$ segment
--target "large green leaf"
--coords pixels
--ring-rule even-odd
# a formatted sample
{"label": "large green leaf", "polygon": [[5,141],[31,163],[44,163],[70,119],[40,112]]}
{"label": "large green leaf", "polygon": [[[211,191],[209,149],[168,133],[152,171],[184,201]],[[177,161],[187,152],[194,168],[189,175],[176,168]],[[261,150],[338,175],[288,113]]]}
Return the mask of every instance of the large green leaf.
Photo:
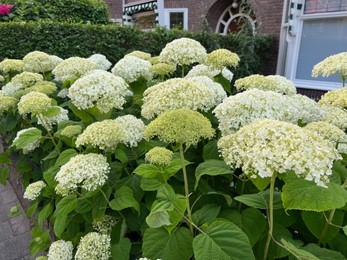
{"label": "large green leaf", "polygon": [[131,243],[129,239],[127,238],[124,238],[120,239],[119,243],[112,245],[111,250],[112,259],[123,260],[128,260],[129,258],[130,251],[131,247]]}
{"label": "large green leaf", "polygon": [[6,184],[6,182],[9,176],[9,168],[5,167],[1,168],[0,169],[0,183],[5,186]]}
{"label": "large green leaf", "polygon": [[331,250],[324,248],[319,247],[317,244],[309,244],[302,248],[304,249],[317,257],[318,259],[323,260],[345,260],[346,258],[340,253],[336,251]]}
{"label": "large green leaf", "polygon": [[257,242],[266,230],[267,228],[267,223],[264,216],[258,209],[252,208],[246,208],[246,209],[242,211],[241,216],[242,229],[248,237],[252,246]]}
{"label": "large green leaf", "polygon": [[83,122],[88,124],[94,120],[93,116],[86,112],[82,110],[80,110],[75,106],[73,105],[71,101],[69,101],[68,104],[68,106],[74,114],[75,115],[83,121]]}
{"label": "large green leaf", "polygon": [[153,191],[158,190],[161,185],[163,185],[163,183],[159,180],[156,178],[141,178],[140,186],[142,190],[147,191]]}
{"label": "large green leaf", "polygon": [[56,167],[61,166],[65,164],[73,157],[77,155],[77,154],[76,150],[72,149],[66,149],[60,154],[55,163],[55,165]]}
{"label": "large green leaf", "polygon": [[70,195],[69,195],[60,200],[58,204],[56,205],[56,209],[54,213],[54,217],[57,218],[58,218],[61,216],[67,215],[71,212],[77,207],[78,203],[77,196],[74,194]]}
{"label": "large green leaf", "polygon": [[19,137],[13,142],[12,146],[14,146],[18,149],[21,149],[34,142],[41,139],[42,137],[42,131],[36,128],[34,128],[26,131],[19,135]]}
{"label": "large green leaf", "polygon": [[[246,205],[254,208],[263,209],[268,209],[269,207],[269,200],[270,196],[269,189],[255,194],[247,194],[235,197],[234,199]],[[275,209],[279,209],[283,208],[281,198],[281,193],[277,191],[274,192],[274,197],[273,208]]]}
{"label": "large green leaf", "polygon": [[297,248],[296,246],[291,243],[286,241],[283,239],[281,239],[281,242],[285,249],[288,251],[298,259],[303,260],[319,260],[319,258],[318,258],[309,252],[302,249]]}
{"label": "large green leaf", "polygon": [[52,214],[54,209],[53,204],[54,203],[50,203],[48,204],[39,212],[38,217],[38,225],[42,226],[43,222]]}
{"label": "large green leaf", "polygon": [[5,151],[7,152],[0,152],[0,164],[11,164],[11,160],[10,156],[11,156],[10,150]]}
{"label": "large green leaf", "polygon": [[198,226],[199,226],[211,219],[216,218],[218,215],[220,211],[221,207],[220,205],[212,204],[207,204],[200,208],[200,209],[195,211],[192,215],[193,222]]}
{"label": "large green leaf", "polygon": [[[174,175],[181,169],[182,169],[182,163],[180,159],[175,159],[170,162],[170,163],[165,169],[164,171],[167,179]],[[187,165],[191,164],[191,162],[185,161],[185,165],[187,166]]]}
{"label": "large green leaf", "polygon": [[146,221],[149,227],[153,228],[157,228],[161,227],[165,225],[169,226],[171,225],[169,211],[170,211],[174,210],[174,206],[172,202],[168,201],[162,201],[160,202],[156,201],[153,203],[153,207],[151,210],[150,214],[147,216]]}
{"label": "large green leaf", "polygon": [[168,211],[169,216],[169,220],[172,224],[169,226],[164,226],[168,231],[170,233],[174,230],[181,221],[183,217],[182,216],[186,210],[186,201],[183,195],[176,195],[176,198],[174,199],[172,203],[174,207],[174,210],[170,211]]}
{"label": "large green leaf", "polygon": [[218,142],[217,140],[213,139],[214,140],[210,140],[203,148],[203,157],[204,161],[206,161],[210,159],[214,159],[219,160],[220,158],[220,153],[219,153],[217,144]]}
{"label": "large green leaf", "polygon": [[259,191],[263,191],[270,183],[271,182],[271,178],[270,177],[262,178],[258,176],[255,178],[249,178],[252,183],[256,186]]}
{"label": "large green leaf", "polygon": [[212,159],[199,164],[195,171],[196,182],[195,186],[195,190],[196,188],[200,179],[203,175],[215,176],[222,175],[231,175],[233,171],[232,171],[231,167],[227,165],[224,161]]}
{"label": "large green leaf", "polygon": [[[302,214],[302,218],[304,221],[306,226],[313,235],[324,243],[329,241],[335,237],[339,232],[339,228],[335,226],[329,225],[327,225],[327,223],[326,219],[323,214],[323,212],[315,212],[303,211]],[[336,210],[332,221],[333,224],[340,226],[342,225],[344,216],[344,212],[339,210]],[[326,217],[329,217],[329,212],[326,212]],[[322,234],[323,230],[325,230],[325,232],[324,237]]]}
{"label": "large green leaf", "polygon": [[47,184],[51,187],[55,187],[58,183],[55,179],[55,177],[60,168],[58,167],[50,167],[48,170],[43,173],[43,177]]}
{"label": "large green leaf", "polygon": [[50,107],[44,111],[43,110],[42,115],[44,115],[46,117],[53,117],[60,114],[61,112],[61,108],[58,106],[52,106]]}
{"label": "large green leaf", "polygon": [[339,208],[344,206],[347,202],[347,191],[340,186],[334,183],[327,183],[328,188],[317,186],[314,182],[301,179],[291,179],[284,184],[282,191],[282,196],[283,204],[285,209],[292,209],[312,211],[324,211]]}
{"label": "large green leaf", "polygon": [[66,227],[67,221],[67,215],[62,215],[54,220],[54,232],[57,237],[60,238]]}
{"label": "large green leaf", "polygon": [[193,238],[190,234],[188,229],[184,227],[179,227],[170,234],[163,228],[149,228],[145,230],[143,241],[143,256],[151,259],[180,260],[188,260],[193,256],[192,242]]}
{"label": "large green leaf", "polygon": [[134,170],[134,174],[135,173],[140,176],[144,178],[153,178],[157,176],[157,175],[161,173],[160,169],[156,166],[151,164],[141,164]]}
{"label": "large green leaf", "polygon": [[204,233],[202,233],[195,237],[193,241],[193,247],[195,259],[200,260],[208,260],[212,259],[225,260],[236,259],[234,260],[245,259],[255,259],[249,240],[245,233],[239,228],[234,224],[228,221],[222,220],[217,219],[208,225],[202,227]]}
{"label": "large green leaf", "polygon": [[121,187],[115,191],[115,199],[113,199],[110,203],[110,207],[114,210],[115,210],[119,211],[123,209],[132,207],[133,208],[138,212],[140,212],[140,206],[137,200],[134,198],[132,189],[127,186],[122,186],[124,187]]}

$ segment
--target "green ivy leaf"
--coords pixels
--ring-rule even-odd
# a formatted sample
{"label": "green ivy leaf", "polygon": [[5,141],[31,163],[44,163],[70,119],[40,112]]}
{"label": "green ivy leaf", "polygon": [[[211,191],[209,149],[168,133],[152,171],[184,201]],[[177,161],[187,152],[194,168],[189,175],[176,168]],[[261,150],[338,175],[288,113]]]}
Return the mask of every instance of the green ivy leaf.
{"label": "green ivy leaf", "polygon": [[227,165],[224,161],[212,159],[199,164],[195,171],[195,175],[196,179],[195,189],[197,188],[200,178],[204,175],[214,176],[223,175],[231,175],[233,171],[232,171],[231,167]]}
{"label": "green ivy leaf", "polygon": [[5,186],[8,178],[9,176],[9,169],[6,167],[2,168],[0,168],[0,183]]}
{"label": "green ivy leaf", "polygon": [[28,130],[27,131],[23,133],[13,142],[12,146],[14,146],[18,149],[21,149],[30,144],[42,138],[42,131],[36,128]]}
{"label": "green ivy leaf", "polygon": [[302,249],[297,248],[296,246],[291,243],[286,241],[283,239],[281,239],[281,242],[285,249],[293,255],[298,259],[303,260],[318,260],[321,258],[318,258],[313,255],[309,252],[306,251]]}
{"label": "green ivy leaf", "polygon": [[135,173],[140,176],[144,178],[154,178],[159,174],[161,173],[160,169],[156,166],[151,164],[141,164],[134,170],[134,174]]}
{"label": "green ivy leaf", "polygon": [[[313,235],[317,238],[321,240],[321,242],[325,243],[329,241],[335,237],[339,232],[339,228],[331,225],[327,226],[327,228],[323,237],[321,237],[323,231],[326,227],[327,223],[325,218],[322,212],[315,212],[303,211],[301,215],[304,222],[306,226]],[[342,225],[344,216],[344,212],[339,210],[335,210],[334,217],[332,221],[333,224],[340,226]],[[329,217],[330,212],[325,212],[326,216]]]}
{"label": "green ivy leaf", "polygon": [[347,202],[347,191],[340,186],[334,183],[327,183],[328,188],[317,186],[314,182],[301,179],[294,179],[296,180],[291,180],[285,183],[282,190],[282,196],[283,204],[285,209],[292,209],[312,211],[324,211],[339,208],[344,206]]}
{"label": "green ivy leaf", "polygon": [[72,149],[66,149],[60,154],[56,161],[54,166],[59,167],[57,166],[61,166],[65,164],[73,157],[77,155],[77,154],[76,150]]}
{"label": "green ivy leaf", "polygon": [[188,229],[184,227],[179,227],[170,234],[163,228],[150,228],[146,229],[143,239],[143,255],[151,259],[155,259],[176,260],[178,259],[183,260],[188,260],[193,256],[192,242],[193,238],[190,234]]}
{"label": "green ivy leaf", "polygon": [[193,245],[194,255],[196,259],[202,260],[219,259],[224,260],[233,259],[237,260],[242,259],[255,259],[249,240],[245,233],[238,227],[234,224],[228,221],[218,219],[203,227],[202,228],[204,232],[195,237],[193,241]]}
{"label": "green ivy leaf", "polygon": [[138,202],[134,197],[133,192],[131,188],[127,186],[123,186],[121,187],[115,191],[115,199],[113,199],[110,203],[110,207],[114,210],[115,210],[119,211],[123,209],[132,207],[133,208],[138,212],[140,212],[140,206]]}
{"label": "green ivy leaf", "polygon": [[345,260],[346,258],[340,253],[336,251],[331,250],[324,248],[319,247],[317,244],[311,244],[313,243],[309,244],[302,248],[309,252],[320,260]]}
{"label": "green ivy leaf", "polygon": [[[246,205],[254,208],[263,209],[268,209],[269,205],[269,197],[270,199],[269,189],[255,194],[247,194],[235,197],[234,199]],[[281,197],[281,193],[275,190],[274,195],[274,201],[273,206],[274,210],[283,208],[282,203]]]}
{"label": "green ivy leaf", "polygon": [[213,219],[217,217],[220,211],[221,207],[220,205],[212,204],[207,204],[200,208],[200,209],[195,211],[192,215],[193,222],[198,226],[199,226],[211,219]]}

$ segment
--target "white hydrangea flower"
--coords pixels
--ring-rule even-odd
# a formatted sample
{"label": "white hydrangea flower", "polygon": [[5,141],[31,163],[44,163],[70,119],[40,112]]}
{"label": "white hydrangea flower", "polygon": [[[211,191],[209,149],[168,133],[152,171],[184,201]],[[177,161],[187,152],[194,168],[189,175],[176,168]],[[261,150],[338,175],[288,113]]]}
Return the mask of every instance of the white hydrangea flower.
{"label": "white hydrangea flower", "polygon": [[43,181],[39,181],[29,184],[24,193],[23,198],[25,198],[30,200],[34,200],[38,198],[40,196],[41,192],[42,189],[47,186]]}
{"label": "white hydrangea flower", "polygon": [[169,165],[172,160],[173,154],[173,152],[164,147],[155,147],[151,149],[145,154],[145,160],[151,163],[151,164],[164,165]]}
{"label": "white hydrangea flower", "polygon": [[240,59],[237,54],[230,51],[231,50],[223,49],[217,49],[208,54],[208,57],[206,63],[220,70],[224,67],[228,67],[229,66],[233,67],[237,67],[239,63]]}
{"label": "white hydrangea flower", "polygon": [[130,147],[136,147],[139,141],[140,142],[143,138],[144,131],[145,129],[145,125],[141,119],[139,119],[132,115],[127,115],[116,118],[115,121],[118,123],[123,127],[125,135],[125,137],[122,141],[122,144],[123,143]]}
{"label": "white hydrangea flower", "polygon": [[152,65],[149,61],[144,60],[134,56],[125,56],[125,57],[118,61],[112,69],[111,72],[115,75],[123,78],[126,82],[130,83],[134,82],[140,78],[141,77],[145,78],[147,80],[151,80],[153,76],[153,74],[151,70],[150,69]]}
{"label": "white hydrangea flower", "polygon": [[105,113],[109,112],[112,108],[121,109],[126,102],[125,97],[127,96],[131,96],[132,92],[128,89],[128,85],[123,78],[116,76],[109,72],[100,70],[96,70],[91,73],[75,81],[75,83],[69,88],[69,92],[68,96],[76,107],[83,110],[96,106],[101,112]]}
{"label": "white hydrangea flower", "polygon": [[0,91],[0,116],[4,113],[11,109],[15,107],[18,101],[16,98],[9,96],[4,95],[2,91]]}
{"label": "white hydrangea flower", "polygon": [[304,123],[308,123],[317,121],[321,121],[322,118],[324,114],[324,112],[321,107],[317,104],[317,102],[313,100],[306,96],[300,94],[296,94],[288,97],[292,102],[293,106],[296,106],[299,111],[300,111],[298,119],[299,119]]}
{"label": "white hydrangea flower", "polygon": [[18,90],[27,88],[31,87],[37,83],[43,81],[43,77],[41,74],[29,72],[23,72],[19,74],[18,74],[11,79],[11,82],[7,83],[2,89],[2,91],[8,95],[12,95]]}
{"label": "white hydrangea flower", "polygon": [[89,154],[80,154],[73,157],[65,164],[61,167],[55,178],[58,183],[67,190],[75,189],[79,186],[86,190],[91,191],[95,190],[99,187],[103,186],[107,179],[110,168],[108,163],[106,157],[100,154],[91,153]]}
{"label": "white hydrangea flower", "polygon": [[125,55],[126,56],[134,56],[144,60],[150,60],[151,58],[151,54],[141,51],[134,51]]}
{"label": "white hydrangea flower", "polygon": [[346,109],[347,107],[347,88],[342,88],[330,91],[329,91],[322,96],[318,103],[319,104],[323,106],[328,106],[337,107],[342,109]]}
{"label": "white hydrangea flower", "polygon": [[0,62],[0,70],[4,72],[6,74],[10,72],[14,72],[18,73],[23,72],[24,65],[24,61],[23,60],[15,59],[4,59],[4,60]]}
{"label": "white hydrangea flower", "polygon": [[58,93],[57,96],[61,98],[64,98],[68,97],[69,91],[69,90],[70,89],[65,88],[61,89]]}
{"label": "white hydrangea flower", "polygon": [[47,256],[48,256],[48,260],[71,260],[73,257],[73,246],[71,241],[58,240],[58,241],[53,242],[50,246]]}
{"label": "white hydrangea flower", "polygon": [[97,69],[104,70],[106,71],[111,67],[112,63],[107,59],[105,55],[99,54],[93,54],[87,59],[97,64]]}
{"label": "white hydrangea flower", "polygon": [[52,72],[55,76],[56,80],[63,82],[71,82],[71,83],[75,81],[79,78],[91,71],[96,69],[97,68],[97,64],[87,59],[78,57],[72,57],[65,60],[60,63],[54,68]]}
{"label": "white hydrangea flower", "polygon": [[225,68],[222,69],[222,76],[227,79],[227,80],[232,81],[234,75],[230,70],[225,67]]}
{"label": "white hydrangea flower", "polygon": [[104,234],[100,234],[96,232],[92,232],[82,237],[79,243],[75,257],[76,260],[83,260],[90,259],[97,260],[95,259],[102,260],[108,260],[111,255],[110,251],[111,249],[111,243],[110,245],[111,240],[109,235]]}
{"label": "white hydrangea flower", "polygon": [[38,118],[38,122],[37,123],[44,126],[46,130],[50,131],[51,130],[53,125],[57,125],[62,122],[65,121],[69,120],[68,114],[68,110],[58,107],[60,109],[60,113],[56,115],[50,117],[40,114],[36,117]]}
{"label": "white hydrangea flower", "polygon": [[50,58],[51,56],[52,63],[54,64],[54,68],[55,67],[63,61],[63,59],[55,55],[51,55]]}
{"label": "white hydrangea flower", "polygon": [[312,77],[317,77],[320,75],[324,76],[322,77],[327,77],[338,73],[342,76],[346,77],[347,71],[347,52],[342,52],[328,57],[314,66],[312,72]]}
{"label": "white hydrangea flower", "polygon": [[259,119],[248,125],[245,126],[235,133],[221,138],[218,143],[218,146],[226,163],[237,168],[241,168],[246,175],[251,178],[262,177],[260,178],[270,177],[276,174],[282,174],[288,171],[294,171],[298,176],[314,182],[320,186],[325,186],[329,181],[328,177],[332,174],[332,168],[334,160],[342,159],[332,143],[324,139],[320,136],[310,131],[289,123],[275,120],[265,119]]}
{"label": "white hydrangea flower", "polygon": [[53,70],[57,64],[55,58],[52,58],[52,56],[44,52],[38,51],[33,51],[24,56],[23,60],[25,64],[24,67],[24,71],[34,72],[39,73],[43,73],[48,72]]}
{"label": "white hydrangea flower", "polygon": [[94,147],[97,147],[102,150],[110,151],[114,151],[116,148],[118,143],[122,143],[127,137],[125,133],[126,131],[123,125],[115,120],[108,119],[110,120],[104,120],[100,122],[96,122],[91,124],[77,137],[76,144],[77,147],[84,145],[90,145]]}
{"label": "white hydrangea flower", "polygon": [[93,229],[102,234],[110,234],[112,230],[112,229],[117,223],[117,219],[113,216],[109,215],[105,215],[102,219],[98,219],[93,221],[92,226],[93,224]]}
{"label": "white hydrangea flower", "polygon": [[[30,152],[34,150],[38,147],[40,146],[40,140],[37,140],[28,144],[23,148],[23,152],[24,154],[28,154]],[[32,127],[24,129],[23,129],[17,132],[16,136],[13,141],[14,144],[20,137],[23,134],[30,130],[36,129],[38,128]]]}
{"label": "white hydrangea flower", "polygon": [[204,63],[207,58],[207,52],[205,48],[197,41],[192,39],[186,38],[180,38],[173,41],[167,44],[161,52],[159,56],[160,57],[160,61],[166,63],[176,65],[189,65],[193,63]]}
{"label": "white hydrangea flower", "polygon": [[204,64],[198,64],[191,69],[185,77],[186,78],[188,78],[198,76],[206,76],[212,79],[220,73],[220,70],[218,69],[213,68],[212,66],[208,66]]}
{"label": "white hydrangea flower", "polygon": [[18,111],[20,115],[25,116],[25,115],[30,113],[34,115],[42,113],[44,111],[50,107],[51,107],[51,104],[52,100],[46,95],[45,94],[33,91],[21,97],[21,98],[18,104]]}
{"label": "white hydrangea flower", "polygon": [[143,104],[141,114],[145,118],[149,119],[166,111],[171,110],[184,108],[186,109],[207,111],[221,102],[222,96],[224,97],[222,87],[207,77],[198,77],[201,81],[190,78],[186,79],[182,78],[173,78],[150,87],[144,91]]}
{"label": "white hydrangea flower", "polygon": [[345,131],[347,130],[347,112],[345,109],[337,108],[339,107],[322,106],[322,109],[324,114],[321,120],[327,122],[336,126],[342,130]]}

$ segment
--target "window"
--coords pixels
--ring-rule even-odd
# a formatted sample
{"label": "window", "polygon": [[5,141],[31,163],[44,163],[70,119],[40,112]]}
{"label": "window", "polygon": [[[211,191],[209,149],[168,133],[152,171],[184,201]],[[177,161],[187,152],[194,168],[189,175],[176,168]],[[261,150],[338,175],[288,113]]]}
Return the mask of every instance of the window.
{"label": "window", "polygon": [[165,9],[165,17],[164,15],[165,21],[165,26],[166,26],[170,29],[175,28],[179,28],[187,30],[188,28],[188,9],[186,8],[174,8],[170,9]]}

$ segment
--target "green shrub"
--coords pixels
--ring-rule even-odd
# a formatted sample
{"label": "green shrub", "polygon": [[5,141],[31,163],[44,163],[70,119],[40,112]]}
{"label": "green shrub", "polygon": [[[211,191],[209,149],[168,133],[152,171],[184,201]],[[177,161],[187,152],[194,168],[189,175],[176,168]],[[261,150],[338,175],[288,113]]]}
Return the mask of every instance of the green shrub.
{"label": "green shrub", "polygon": [[12,4],[14,6],[11,12],[8,16],[0,16],[0,21],[36,21],[46,19],[62,22],[81,23],[104,24],[109,24],[109,17],[108,8],[104,1],[98,0],[31,0],[27,1],[19,0],[5,0],[3,2]]}
{"label": "green shrub", "polygon": [[0,37],[0,60],[7,58],[22,58],[28,53],[35,50],[43,51],[62,58],[66,58],[74,56],[87,57],[95,53],[102,53],[114,64],[127,53],[134,50],[139,50],[150,53],[154,56],[158,55],[167,43],[177,38],[186,37],[192,38],[198,41],[206,48],[208,52],[220,48],[226,48],[238,54],[242,62],[236,72],[235,78],[261,72],[263,64],[266,61],[269,50],[272,45],[272,38],[265,36],[257,36],[233,35],[223,36],[216,34],[175,30],[169,30],[159,27],[155,30],[150,32],[144,32],[132,27],[122,27],[110,25],[105,26],[80,24],[58,23],[45,21],[35,22],[19,23],[15,22],[7,23],[0,23],[0,30],[4,37]]}

